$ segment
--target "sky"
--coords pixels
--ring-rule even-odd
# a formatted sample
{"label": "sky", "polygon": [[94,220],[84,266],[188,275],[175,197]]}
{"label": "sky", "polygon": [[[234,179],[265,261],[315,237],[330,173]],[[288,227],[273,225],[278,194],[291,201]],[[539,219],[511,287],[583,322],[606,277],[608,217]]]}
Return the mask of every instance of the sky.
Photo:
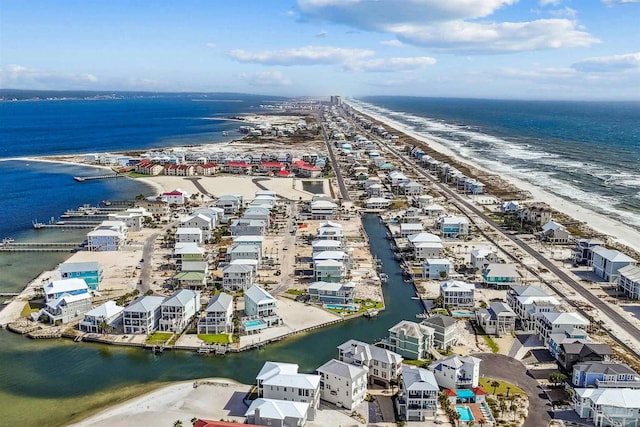
{"label": "sky", "polygon": [[225,0],[135,1],[125,0],[0,0],[0,88],[62,90],[66,89],[107,90],[237,92],[290,96],[347,96],[390,95],[516,99],[640,100],[640,0]]}

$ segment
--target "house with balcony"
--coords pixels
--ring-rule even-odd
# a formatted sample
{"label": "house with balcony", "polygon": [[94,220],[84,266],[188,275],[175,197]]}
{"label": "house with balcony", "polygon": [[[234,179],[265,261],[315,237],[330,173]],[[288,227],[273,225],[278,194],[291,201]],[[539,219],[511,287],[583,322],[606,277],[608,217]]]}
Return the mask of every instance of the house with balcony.
{"label": "house with balcony", "polygon": [[199,214],[194,214],[181,219],[181,228],[196,228],[201,230],[202,234],[202,239],[206,241],[210,239],[214,228],[215,228],[217,216],[206,215],[202,213],[197,213]]}
{"label": "house with balcony", "polygon": [[161,198],[166,201],[170,205],[176,205],[183,206],[188,199],[189,194],[181,189],[177,189],[169,192],[165,192],[161,194]]}
{"label": "house with balcony", "polygon": [[408,236],[409,247],[412,251],[415,259],[421,261],[428,259],[435,259],[442,258],[443,249],[442,240],[434,234],[422,232]]}
{"label": "house with balcony", "polygon": [[86,312],[82,321],[78,324],[78,328],[81,332],[94,333],[108,333],[110,332],[121,323],[123,307],[117,305],[115,301],[108,301]]}
{"label": "house with balcony", "polygon": [[317,282],[333,282],[337,283],[342,281],[346,275],[347,270],[344,262],[332,259],[322,259],[313,261],[314,280]]}
{"label": "house with balcony", "polygon": [[205,254],[205,250],[196,243],[188,243],[176,243],[173,252],[173,257],[178,261],[176,262],[180,264],[184,262],[195,261],[193,262],[203,261]]}
{"label": "house with balcony", "polygon": [[496,289],[506,289],[520,282],[520,276],[515,265],[506,263],[488,263],[482,270],[482,275],[483,281],[486,286],[495,288]]}
{"label": "house with balcony", "polygon": [[76,278],[71,279],[55,280],[48,283],[47,285],[43,286],[43,291],[45,298],[45,302],[50,302],[64,295],[86,295],[90,297],[90,291],[84,279]]}
{"label": "house with balcony", "polygon": [[439,280],[445,279],[449,276],[451,269],[451,261],[447,258],[440,258],[436,259],[427,259],[423,262],[422,273],[422,279]]}
{"label": "house with balcony", "polygon": [[523,286],[513,285],[507,293],[507,304],[516,314],[520,320],[520,326],[524,331],[533,332],[536,330],[538,319],[543,313],[558,312],[560,308],[560,301],[556,298],[547,294],[543,289],[533,286]]}
{"label": "house with balcony", "polygon": [[414,223],[412,222],[404,222],[400,224],[400,237],[405,238],[409,237],[411,235],[422,233],[424,229],[423,225],[419,222]]}
{"label": "house with balcony", "polygon": [[102,268],[98,262],[65,262],[59,265],[59,269],[62,279],[82,279],[91,290],[97,290],[103,278],[103,272]]}
{"label": "house with balcony", "polygon": [[240,174],[247,175],[251,170],[251,165],[243,161],[230,161],[230,162],[223,164],[221,167],[222,172],[233,174]]}
{"label": "house with balcony", "polygon": [[456,322],[453,317],[437,314],[426,319],[421,322],[424,325],[433,329],[434,331],[434,347],[438,349],[445,350],[449,347],[458,344],[458,337],[456,329]]}
{"label": "house with balcony", "polygon": [[630,298],[636,300],[640,299],[640,266],[629,265],[618,270],[618,277],[617,288]]}
{"label": "house with balcony", "polygon": [[368,199],[367,199],[365,203],[367,209],[372,209],[376,210],[380,209],[384,209],[388,208],[391,204],[392,200],[382,197],[372,197]]}
{"label": "house with balcony", "polygon": [[299,402],[306,404],[307,416],[309,420],[314,420],[318,409],[320,398],[320,386],[321,376],[312,374],[303,374],[298,372],[299,366],[295,364],[274,362],[266,361],[256,377],[258,392],[258,397],[266,399],[272,399],[280,401]]}
{"label": "house with balcony", "polygon": [[325,251],[341,251],[343,248],[343,244],[341,240],[336,240],[324,239],[322,240],[313,240],[311,244],[313,253],[317,253]]}
{"label": "house with balcony", "polygon": [[623,388],[640,389],[640,375],[626,364],[615,362],[609,362],[596,361],[592,362],[586,362],[575,364],[572,372],[571,381],[574,388]]}
{"label": "house with balcony", "polygon": [[417,196],[421,194],[423,190],[423,186],[419,183],[414,181],[410,181],[410,182],[404,185],[400,186],[404,195],[411,196]]}
{"label": "house with balcony", "polygon": [[223,268],[223,287],[226,291],[231,292],[242,290],[246,290],[253,286],[256,277],[256,273],[252,267],[248,265],[238,264],[229,264]]}
{"label": "house with balcony", "polygon": [[574,398],[573,396],[574,409],[580,418],[586,419],[593,423],[596,427],[620,426],[636,426],[640,425],[640,390],[636,389],[619,388],[576,388]]}
{"label": "house with balcony", "polygon": [[586,362],[607,362],[611,359],[613,352],[610,346],[606,344],[580,340],[577,342],[564,343],[559,346],[559,353],[557,359],[559,365],[566,373],[571,373],[574,365]]}
{"label": "house with balcony", "polygon": [[456,390],[461,389],[471,389],[479,386],[480,368],[481,359],[471,356],[464,356],[454,355],[444,359],[440,359],[428,366],[428,369],[433,372],[438,385],[443,388]]}
{"label": "house with balcony", "polygon": [[203,164],[199,164],[195,166],[195,173],[196,175],[205,176],[210,176],[214,175],[219,171],[219,167],[217,163],[205,163]]}
{"label": "house with balcony", "polygon": [[321,199],[319,200],[312,200],[310,203],[310,211],[311,219],[318,220],[326,219],[330,219],[334,218],[337,212],[338,208],[337,204],[330,200]]}
{"label": "house with balcony", "polygon": [[244,292],[244,307],[245,317],[241,321],[244,333],[249,333],[258,332],[262,329],[281,324],[283,319],[277,313],[277,300],[261,287],[254,285]]}
{"label": "house with balcony", "polygon": [[243,235],[239,236],[233,237],[233,246],[250,245],[255,246],[259,246],[261,255],[262,257],[262,250],[264,241],[264,237],[260,235]]}
{"label": "house with balcony", "polygon": [[210,299],[210,300],[205,311],[205,315],[198,320],[198,334],[221,334],[232,333],[234,328],[232,319],[234,306],[233,301],[233,297],[228,294],[221,292]]}
{"label": "house with balcony", "polygon": [[202,289],[207,284],[208,268],[206,262],[186,261],[181,264],[181,270],[174,275],[173,281],[178,287],[187,289],[198,290]]}
{"label": "house with balcony", "polygon": [[331,403],[341,408],[345,408],[349,410],[354,410],[356,406],[363,402],[367,394],[367,389],[368,367],[364,366],[358,366],[333,359],[319,367],[316,371],[320,378],[320,398],[324,401]]}
{"label": "house with balcony", "polygon": [[442,217],[439,221],[440,228],[443,238],[452,238],[456,239],[460,237],[467,236],[469,233],[469,222],[466,217],[458,216],[448,216]]}
{"label": "house with balcony", "polygon": [[236,214],[243,205],[243,196],[239,195],[224,195],[220,196],[216,202],[216,207],[223,209],[226,215],[231,215]]}
{"label": "house with balcony", "polygon": [[400,355],[405,359],[420,360],[428,358],[431,350],[434,346],[434,337],[435,333],[434,329],[426,325],[406,320],[402,320],[388,330],[389,334],[387,339],[383,341],[386,347],[391,351]]}
{"label": "house with balcony", "polygon": [[494,301],[486,308],[482,308],[476,312],[476,318],[478,325],[482,327],[485,333],[499,337],[505,334],[510,334],[515,331],[516,315],[514,311],[505,303],[501,301]]}
{"label": "house with balcony", "polygon": [[86,293],[79,289],[75,292],[71,293],[65,292],[60,293],[56,292],[56,298],[45,297],[45,306],[34,317],[38,318],[45,314],[50,324],[64,324],[82,318],[84,314],[92,309],[91,298],[88,288],[82,279],[68,279],[73,281],[77,280],[81,281],[87,291]]}
{"label": "house with balcony", "polygon": [[229,261],[241,260],[242,259],[257,261],[259,266],[262,256],[261,247],[257,245],[233,245],[227,253]]}
{"label": "house with balcony", "polygon": [[470,257],[470,263],[471,267],[475,269],[482,270],[488,265],[492,263],[498,263],[498,258],[496,252],[490,248],[486,247],[479,247],[471,250]]}
{"label": "house with balcony", "polygon": [[244,212],[242,216],[244,219],[255,220],[260,220],[264,221],[268,228],[271,218],[271,216],[269,208],[263,207],[248,207]]}
{"label": "house with balcony", "polygon": [[201,244],[204,242],[203,237],[203,232],[201,229],[193,227],[177,227],[175,234],[175,241],[178,243],[192,243]]}
{"label": "house with balcony", "polygon": [[608,249],[604,247],[597,247],[592,250],[593,254],[592,265],[593,272],[607,282],[616,282],[618,278],[620,269],[630,265],[636,266],[638,261],[616,250]]}
{"label": "house with balcony", "polygon": [[[244,415],[251,426],[289,427],[304,427],[307,421],[308,406],[306,403],[273,399],[258,398],[253,400]],[[222,427],[222,424],[216,423],[214,427]]]}
{"label": "house with balcony", "polygon": [[158,296],[141,296],[136,299],[123,310],[123,328],[124,334],[151,334],[157,330],[160,318],[161,305],[165,298]]}
{"label": "house with balcony", "polygon": [[200,291],[196,291],[188,289],[181,289],[176,291],[162,302],[160,306],[160,317],[158,325],[158,330],[162,332],[167,332],[180,333],[187,327],[191,320],[201,308],[200,297]]}
{"label": "house with balcony", "polygon": [[547,344],[551,334],[563,333],[566,331],[572,331],[576,329],[586,330],[589,324],[589,321],[579,314],[574,312],[542,312],[537,317],[536,328],[536,332],[539,338],[543,340],[545,347]]}
{"label": "house with balcony", "polygon": [[571,235],[565,226],[554,221],[550,221],[543,226],[540,235],[540,240],[547,243],[554,244],[565,244],[569,243],[572,239]]}
{"label": "house with balcony", "polygon": [[135,206],[143,208],[147,211],[153,216],[160,219],[164,218],[168,218],[170,214],[170,207],[168,203],[160,197],[151,197],[147,199],[141,200],[135,202]]}
{"label": "house with balcony", "polygon": [[334,282],[318,281],[310,284],[308,290],[310,301],[325,304],[353,304],[355,296],[355,284],[351,282],[344,283]]}
{"label": "house with balcony", "polygon": [[128,229],[125,223],[121,221],[104,221],[92,231],[87,234],[87,249],[91,251],[117,251],[125,244],[128,234]]}
{"label": "house with balcony", "polygon": [[416,421],[420,422],[435,418],[437,410],[439,387],[433,372],[411,365],[403,365],[402,372],[402,379],[400,382],[399,393],[397,405],[399,418],[404,421],[409,422]]}
{"label": "house with balcony", "polygon": [[518,211],[518,218],[525,222],[535,225],[542,225],[548,223],[551,219],[551,212],[550,208],[546,205],[538,203],[527,206],[521,207]]}
{"label": "house with balcony", "polygon": [[386,349],[352,339],[338,346],[339,360],[348,363],[369,368],[368,379],[369,384],[376,384],[388,387],[392,381],[396,381],[401,373],[403,357],[398,354]]}
{"label": "house with balcony", "polygon": [[473,308],[475,302],[474,298],[475,286],[474,284],[456,280],[449,280],[440,284],[440,295],[444,300],[443,304],[446,306],[450,306],[454,308]]}
{"label": "house with balcony", "polygon": [[604,247],[605,243],[603,241],[595,239],[578,239],[576,243],[572,253],[572,259],[575,264],[582,265],[591,265],[592,260],[593,256],[593,249],[600,246]]}
{"label": "house with balcony", "polygon": [[257,220],[240,218],[235,220],[231,223],[230,230],[232,236],[248,236],[263,235],[266,229],[266,222],[263,220]]}

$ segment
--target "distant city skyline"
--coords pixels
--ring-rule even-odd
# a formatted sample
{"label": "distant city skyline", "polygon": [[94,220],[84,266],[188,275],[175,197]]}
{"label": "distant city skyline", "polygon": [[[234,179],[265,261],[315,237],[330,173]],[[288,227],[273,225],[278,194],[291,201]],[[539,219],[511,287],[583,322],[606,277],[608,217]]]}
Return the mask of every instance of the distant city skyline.
{"label": "distant city skyline", "polygon": [[344,96],[395,95],[516,99],[640,100],[640,0],[298,0],[291,3],[273,0],[249,0],[226,2],[193,0],[144,2],[113,1],[89,2],[83,0],[45,1],[0,0],[0,87],[16,89],[239,92],[289,96],[340,94]]}

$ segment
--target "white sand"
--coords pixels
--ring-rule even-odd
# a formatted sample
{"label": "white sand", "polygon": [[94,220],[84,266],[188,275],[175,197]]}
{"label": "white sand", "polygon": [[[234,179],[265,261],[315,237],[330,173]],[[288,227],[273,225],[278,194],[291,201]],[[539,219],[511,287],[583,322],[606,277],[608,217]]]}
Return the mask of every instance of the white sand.
{"label": "white sand", "polygon": [[[640,232],[618,221],[580,206],[567,200],[544,191],[532,184],[512,176],[499,175],[519,188],[530,192],[534,200],[545,202],[554,209],[567,215],[577,220],[586,222],[588,226],[599,232],[610,236],[620,243],[640,252]],[[434,150],[451,157],[462,163],[469,164],[478,169],[492,174],[496,172],[483,167],[478,164],[467,159],[463,159],[447,147],[437,142],[412,131],[402,124],[398,122],[367,111],[361,113],[371,117],[387,126],[425,143]]]}

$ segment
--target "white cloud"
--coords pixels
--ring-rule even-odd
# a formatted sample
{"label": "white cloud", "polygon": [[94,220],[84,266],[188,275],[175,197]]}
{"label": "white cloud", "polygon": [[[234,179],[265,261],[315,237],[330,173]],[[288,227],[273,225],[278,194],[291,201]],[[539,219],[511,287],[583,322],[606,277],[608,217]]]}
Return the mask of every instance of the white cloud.
{"label": "white cloud", "polygon": [[[520,22],[492,22],[486,18],[495,13],[498,9],[515,4],[517,0],[382,0],[375,1],[363,0],[298,0],[298,8],[302,16],[307,19],[341,23],[357,29],[393,34],[400,42],[424,47],[440,49],[444,51],[474,53],[502,53],[546,49],[589,46],[600,41],[578,26],[577,22],[564,19],[551,19]],[[575,11],[567,7],[555,13],[570,17],[575,16]],[[542,5],[558,5],[560,0],[541,0]]]}
{"label": "white cloud", "polygon": [[546,49],[553,49],[571,47],[584,47],[589,46],[600,41],[583,31],[577,30],[577,22],[564,19],[543,19],[529,22],[477,23],[473,23],[462,21],[453,21],[429,27],[401,25],[394,27],[393,31],[401,41],[417,45],[445,50],[472,53],[502,53]]}
{"label": "white cloud", "polygon": [[575,18],[577,15],[577,10],[571,8],[567,6],[566,7],[559,9],[550,10],[549,13],[553,16],[564,16],[570,18]]}
{"label": "white cloud", "polygon": [[524,69],[512,68],[508,67],[492,71],[492,74],[496,77],[520,80],[562,80],[575,78],[577,71],[571,68],[560,68]]}
{"label": "white cloud", "polygon": [[406,46],[400,41],[396,39],[394,39],[390,40],[381,41],[378,43],[385,46],[394,47],[402,47]]}
{"label": "white cloud", "polygon": [[13,87],[48,88],[75,88],[88,86],[98,82],[98,78],[95,75],[87,73],[71,73],[41,70],[14,64],[11,64],[0,68],[0,86],[7,88]]}
{"label": "white cloud", "polygon": [[217,45],[215,43],[211,42],[207,42],[205,45],[205,47],[212,49],[217,47]]}
{"label": "white cloud", "polygon": [[563,1],[561,0],[539,0],[539,4],[542,6],[551,5],[557,6],[558,5]]}
{"label": "white cloud", "polygon": [[602,3],[606,4],[604,5],[612,6],[618,4],[623,4],[640,3],[640,0],[602,0]]}
{"label": "white cloud", "polygon": [[354,71],[379,72],[394,72],[411,71],[424,68],[437,62],[433,57],[395,57],[385,59],[381,58],[358,61],[351,62],[345,66],[346,69]]}
{"label": "white cloud", "polygon": [[274,51],[263,51],[251,52],[243,50],[233,50],[229,52],[229,56],[236,61],[246,63],[258,63],[268,65],[280,65],[284,66],[305,65],[318,65],[341,64],[349,61],[367,58],[373,55],[374,51],[363,49],[355,49],[334,47],[314,46],[306,46],[306,47],[286,49]]}
{"label": "white cloud", "polygon": [[592,73],[621,72],[631,70],[640,70],[640,52],[636,53],[599,57],[587,58],[570,66],[574,69],[581,72]]}
{"label": "white cloud", "polygon": [[287,77],[283,75],[281,71],[273,70],[275,71],[270,71],[247,73],[241,73],[237,75],[237,78],[246,82],[250,85],[255,86],[288,86],[292,84],[292,81]]}

